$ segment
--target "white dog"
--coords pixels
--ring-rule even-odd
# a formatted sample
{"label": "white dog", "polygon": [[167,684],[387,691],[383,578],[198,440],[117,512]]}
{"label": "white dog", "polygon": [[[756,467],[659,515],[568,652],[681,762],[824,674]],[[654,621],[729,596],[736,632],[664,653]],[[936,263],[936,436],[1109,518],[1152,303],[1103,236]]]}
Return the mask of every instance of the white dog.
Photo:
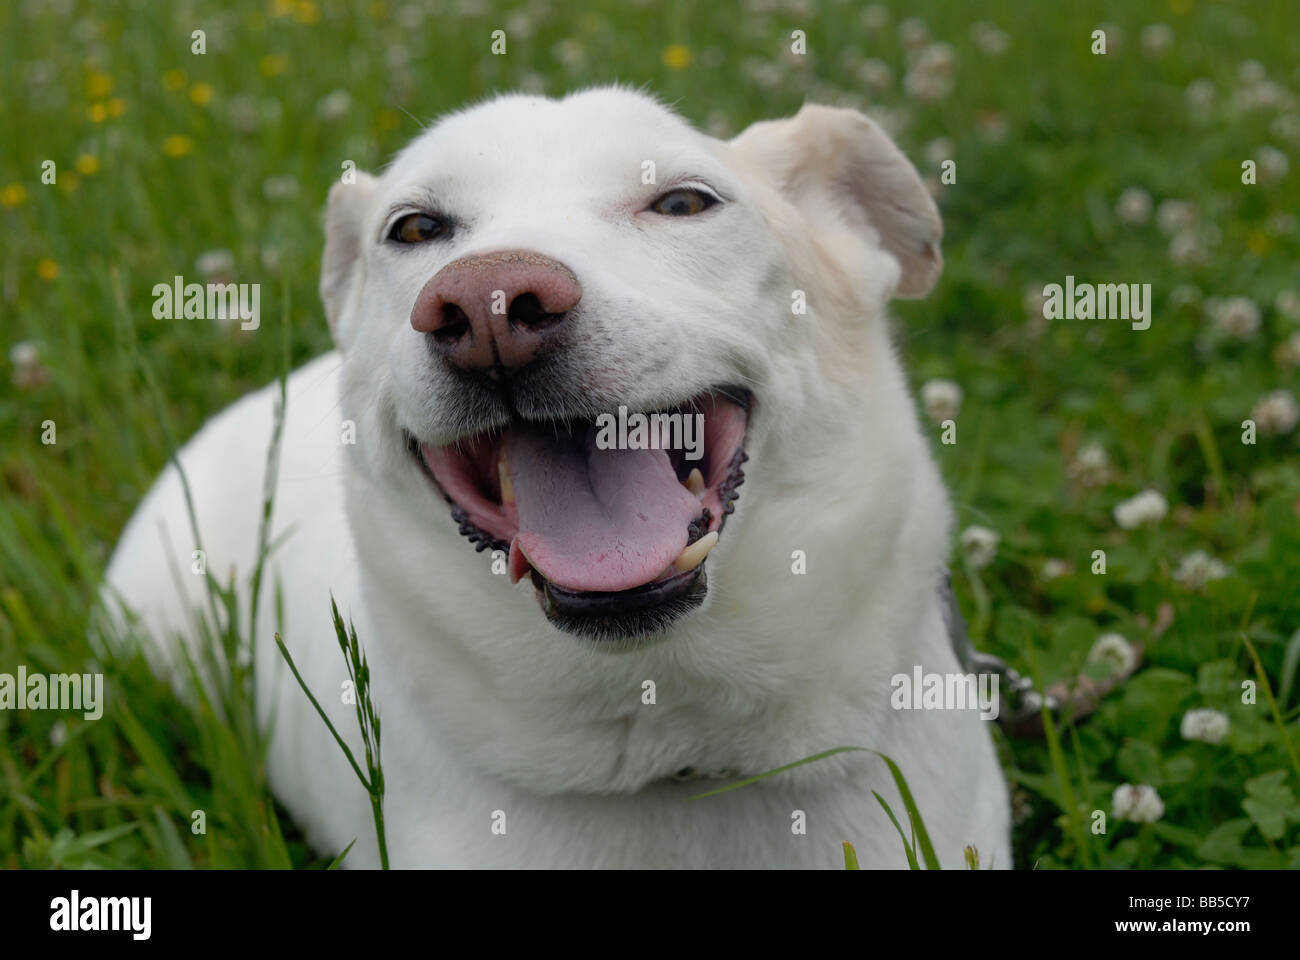
{"label": "white dog", "polygon": [[[418,137],[380,177],[360,175],[331,189],[321,288],[337,349],[291,374],[268,575],[283,590],[283,622],[262,604],[258,708],[276,718],[269,760],[272,787],[318,849],[332,856],[357,837],[348,865],[378,863],[368,797],[269,640],[278,629],[312,689],[357,750],[356,724],[330,614],[331,592],[367,650],[382,731],[388,845],[394,866],[641,867],[839,867],[846,839],[866,866],[905,867],[901,840],[871,791],[907,818],[884,761],[871,752],[838,754],[712,798],[692,795],[843,745],[865,746],[894,758],[910,785],[943,867],[957,867],[970,843],[986,865],[1011,866],[1008,797],[986,721],[970,710],[899,710],[890,705],[895,674],[959,673],[939,593],[952,516],[891,342],[885,309],[890,296],[924,296],[941,272],[939,216],[916,171],[875,123],[855,111],[808,105],[792,118],[756,124],[728,143],[701,134],[647,95],[606,87],[564,97],[504,96],[447,117]],[[181,453],[203,542],[195,544],[176,471],[164,473],[123,534],[107,579],[159,637],[184,633],[204,588],[188,561],[201,548],[211,575],[248,577],[253,564],[276,388],[266,388],[217,416]],[[622,412],[703,415],[703,453],[601,442],[595,424]]]}

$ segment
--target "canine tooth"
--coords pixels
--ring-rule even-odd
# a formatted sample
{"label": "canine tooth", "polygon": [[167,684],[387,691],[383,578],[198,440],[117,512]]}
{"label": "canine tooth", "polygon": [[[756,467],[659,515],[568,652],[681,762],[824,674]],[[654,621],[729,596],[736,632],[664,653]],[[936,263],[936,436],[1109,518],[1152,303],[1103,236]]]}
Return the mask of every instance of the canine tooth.
{"label": "canine tooth", "polygon": [[705,486],[702,474],[699,468],[692,468],[685,482],[685,485],[689,491],[697,497],[702,496],[705,491]]}
{"label": "canine tooth", "polygon": [[679,572],[687,572],[694,569],[700,565],[718,541],[719,536],[717,531],[712,531],[686,547],[673,563],[673,567]]}
{"label": "canine tooth", "polygon": [[512,482],[510,476],[507,463],[503,449],[500,457],[498,461],[498,468],[502,501],[503,505],[515,504],[515,500]]}

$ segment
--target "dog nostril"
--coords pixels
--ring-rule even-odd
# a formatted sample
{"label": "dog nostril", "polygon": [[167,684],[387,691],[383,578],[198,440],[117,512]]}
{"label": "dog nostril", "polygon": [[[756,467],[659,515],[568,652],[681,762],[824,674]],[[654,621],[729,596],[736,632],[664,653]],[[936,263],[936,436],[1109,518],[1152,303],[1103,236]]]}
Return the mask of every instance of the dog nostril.
{"label": "dog nostril", "polygon": [[508,318],[511,324],[523,327],[531,331],[538,331],[560,322],[564,317],[565,313],[546,313],[542,308],[538,297],[532,293],[524,293],[515,298],[510,304]]}
{"label": "dog nostril", "polygon": [[464,311],[455,303],[444,303],[441,308],[441,324],[431,333],[435,340],[441,343],[450,343],[464,336],[470,330],[470,321]]}

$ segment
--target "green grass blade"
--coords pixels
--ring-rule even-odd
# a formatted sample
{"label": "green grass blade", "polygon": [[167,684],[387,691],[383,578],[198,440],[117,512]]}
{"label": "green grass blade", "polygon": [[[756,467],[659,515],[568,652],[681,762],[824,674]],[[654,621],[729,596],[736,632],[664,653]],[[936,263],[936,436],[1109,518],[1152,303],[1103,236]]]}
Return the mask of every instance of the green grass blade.
{"label": "green grass blade", "polygon": [[860,870],[859,864],[854,847],[849,841],[843,841],[843,848],[846,870]]}
{"label": "green grass blade", "polygon": [[898,789],[916,835],[927,869],[937,870],[941,868],[919,810],[903,775],[893,760],[884,754],[876,752],[887,765]]}
{"label": "green grass blade", "polygon": [[898,833],[903,846],[910,870],[919,870],[920,866],[913,847],[909,843],[907,837],[892,810],[880,794],[873,789],[872,793],[886,813]]}

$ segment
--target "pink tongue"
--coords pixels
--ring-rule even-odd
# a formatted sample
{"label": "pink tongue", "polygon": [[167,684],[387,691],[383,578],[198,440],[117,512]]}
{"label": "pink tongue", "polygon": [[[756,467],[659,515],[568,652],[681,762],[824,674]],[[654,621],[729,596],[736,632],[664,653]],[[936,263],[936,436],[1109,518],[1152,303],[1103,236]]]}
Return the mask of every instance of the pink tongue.
{"label": "pink tongue", "polygon": [[595,447],[595,429],[585,438],[557,438],[550,429],[514,429],[507,439],[507,458],[519,517],[519,533],[512,547],[512,569],[516,568],[515,547],[522,551],[528,562],[552,583],[570,590],[610,592],[633,588],[654,581],[686,546],[689,523],[702,513],[701,503],[677,478],[665,450],[602,450]]}

